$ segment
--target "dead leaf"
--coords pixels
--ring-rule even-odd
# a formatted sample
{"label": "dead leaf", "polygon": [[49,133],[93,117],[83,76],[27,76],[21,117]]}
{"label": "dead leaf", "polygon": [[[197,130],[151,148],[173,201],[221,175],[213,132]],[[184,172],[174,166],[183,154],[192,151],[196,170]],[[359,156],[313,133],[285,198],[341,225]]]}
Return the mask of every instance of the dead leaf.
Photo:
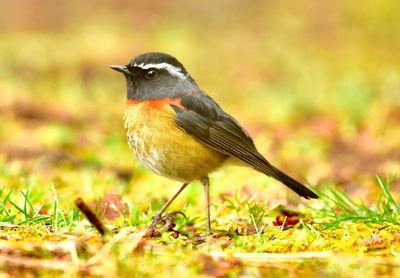
{"label": "dead leaf", "polygon": [[300,214],[297,213],[292,211],[282,210],[281,210],[279,215],[277,215],[275,221],[273,221],[273,224],[276,226],[281,226],[285,227],[292,226],[296,224],[300,221],[301,217]]}
{"label": "dead leaf", "polygon": [[112,193],[107,193],[103,198],[97,201],[93,201],[88,205],[93,211],[97,212],[98,217],[108,220],[114,220],[123,216],[127,216],[130,212],[129,207],[130,207],[128,202],[123,201],[121,195],[116,194]]}

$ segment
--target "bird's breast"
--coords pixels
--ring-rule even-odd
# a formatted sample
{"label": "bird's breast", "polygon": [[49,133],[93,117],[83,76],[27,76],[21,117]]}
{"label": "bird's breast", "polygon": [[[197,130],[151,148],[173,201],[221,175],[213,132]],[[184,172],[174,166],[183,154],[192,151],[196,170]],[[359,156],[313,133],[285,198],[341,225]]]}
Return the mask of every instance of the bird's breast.
{"label": "bird's breast", "polygon": [[175,124],[175,112],[170,105],[180,106],[180,99],[163,99],[161,100],[139,101],[128,101],[124,116],[124,123],[130,148],[142,164],[158,174],[182,181],[187,182],[207,175],[221,165],[226,160],[227,156],[207,147],[196,140]]}

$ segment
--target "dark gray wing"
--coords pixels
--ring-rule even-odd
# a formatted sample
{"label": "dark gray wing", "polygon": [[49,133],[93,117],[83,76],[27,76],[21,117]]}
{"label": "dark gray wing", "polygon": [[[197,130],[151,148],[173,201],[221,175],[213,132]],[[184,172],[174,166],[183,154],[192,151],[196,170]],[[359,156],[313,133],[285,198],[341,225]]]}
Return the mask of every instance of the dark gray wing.
{"label": "dark gray wing", "polygon": [[235,119],[221,109],[219,105],[210,97],[201,91],[196,93],[184,96],[181,100],[181,106],[171,105],[176,113],[176,124],[197,140],[207,146],[217,151],[234,157],[248,164],[257,170],[269,175],[282,182],[300,195],[306,198],[317,198],[317,195],[301,184],[285,174],[270,164],[257,150],[252,139],[249,135],[239,124]]}

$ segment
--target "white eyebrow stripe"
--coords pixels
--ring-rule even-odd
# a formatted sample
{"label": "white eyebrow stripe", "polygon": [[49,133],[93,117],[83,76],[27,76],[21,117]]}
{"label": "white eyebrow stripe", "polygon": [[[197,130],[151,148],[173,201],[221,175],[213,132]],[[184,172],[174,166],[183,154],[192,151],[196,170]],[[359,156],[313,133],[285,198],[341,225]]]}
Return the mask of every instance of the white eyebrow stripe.
{"label": "white eyebrow stripe", "polygon": [[132,66],[137,67],[144,69],[155,68],[160,69],[164,69],[168,71],[171,75],[176,76],[183,79],[187,77],[182,71],[181,69],[170,64],[163,62],[165,63],[151,64],[145,64],[143,63],[139,64],[135,64]]}

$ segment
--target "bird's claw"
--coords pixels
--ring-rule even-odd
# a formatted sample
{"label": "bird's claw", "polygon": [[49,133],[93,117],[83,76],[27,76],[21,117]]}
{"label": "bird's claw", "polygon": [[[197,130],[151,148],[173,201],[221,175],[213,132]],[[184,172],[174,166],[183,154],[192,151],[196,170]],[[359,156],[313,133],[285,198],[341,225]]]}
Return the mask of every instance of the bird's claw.
{"label": "bird's claw", "polygon": [[[179,211],[173,211],[173,212],[166,214],[163,216],[159,215],[155,215],[153,220],[146,232],[146,236],[149,237],[153,237],[160,236],[162,232],[178,232],[173,229],[176,226],[174,222],[175,217],[179,214],[183,216],[186,220],[187,219],[186,215],[183,213]],[[160,227],[157,227],[158,223],[164,225]]]}

